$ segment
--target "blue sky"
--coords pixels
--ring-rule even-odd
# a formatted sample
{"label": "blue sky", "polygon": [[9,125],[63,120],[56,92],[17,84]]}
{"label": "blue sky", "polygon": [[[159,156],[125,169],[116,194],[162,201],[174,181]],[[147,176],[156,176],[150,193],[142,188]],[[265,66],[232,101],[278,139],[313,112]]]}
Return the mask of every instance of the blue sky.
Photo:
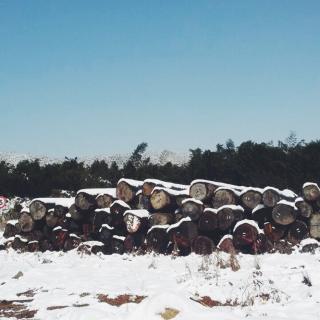
{"label": "blue sky", "polygon": [[55,156],[72,156],[123,153],[133,150],[138,143],[145,141],[149,143],[149,149],[156,151],[167,149],[180,152],[197,147],[213,149],[216,144],[232,138],[237,144],[245,140],[266,141],[284,139],[292,129],[301,139],[319,139],[320,106],[320,1],[249,1],[237,1],[99,1],[49,0],[30,1],[0,0],[0,71],[1,151],[22,152]]}

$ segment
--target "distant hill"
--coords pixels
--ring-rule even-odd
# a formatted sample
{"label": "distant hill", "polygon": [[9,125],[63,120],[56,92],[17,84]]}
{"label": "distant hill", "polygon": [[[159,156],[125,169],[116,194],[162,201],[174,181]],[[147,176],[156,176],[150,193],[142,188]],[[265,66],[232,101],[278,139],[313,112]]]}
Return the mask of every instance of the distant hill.
{"label": "distant hill", "polygon": [[[8,163],[15,165],[19,162],[25,160],[32,160],[39,159],[41,164],[44,165],[52,163],[60,163],[66,159],[62,157],[56,157],[56,158],[43,155],[22,154],[18,153],[0,152],[0,161],[5,161]],[[186,163],[189,159],[189,154],[183,153],[177,153],[167,150],[160,152],[146,152],[144,158],[150,157],[150,161],[155,164],[163,165],[168,162],[179,165]],[[114,160],[120,168],[126,162],[130,156],[129,152],[128,154],[99,155],[95,156],[78,156],[77,158],[79,162],[83,162],[88,165],[92,164],[96,160],[103,160],[110,165]]]}

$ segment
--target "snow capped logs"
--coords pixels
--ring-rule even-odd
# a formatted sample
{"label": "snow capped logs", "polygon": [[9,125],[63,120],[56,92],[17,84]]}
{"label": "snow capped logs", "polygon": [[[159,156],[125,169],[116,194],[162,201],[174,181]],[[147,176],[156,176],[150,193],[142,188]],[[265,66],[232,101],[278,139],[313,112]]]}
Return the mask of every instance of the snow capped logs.
{"label": "snow capped logs", "polygon": [[233,254],[237,251],[248,253],[262,253],[267,251],[292,252],[292,247],[310,236],[320,240],[320,222],[318,185],[314,183],[306,183],[303,187],[303,195],[299,197],[289,189],[281,190],[272,187],[258,188],[237,186],[218,182],[203,180],[194,180],[190,187],[148,178],[144,182],[122,178],[116,188],[83,189],[78,191],[75,198],[37,198],[31,201],[29,208],[23,208],[18,220],[8,221],[3,235],[7,238],[5,246],[11,246],[17,250],[30,252],[51,250],[66,251],[81,247],[80,251],[99,252],[106,254],[129,252],[145,253],[151,251],[164,254],[170,253],[184,255],[194,252],[198,254],[207,255],[217,248]]}

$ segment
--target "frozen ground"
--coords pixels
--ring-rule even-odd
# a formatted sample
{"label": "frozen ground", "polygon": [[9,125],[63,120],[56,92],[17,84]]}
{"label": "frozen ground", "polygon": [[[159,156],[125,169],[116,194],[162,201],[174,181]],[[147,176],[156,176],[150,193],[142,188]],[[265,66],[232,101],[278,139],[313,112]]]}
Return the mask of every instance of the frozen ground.
{"label": "frozen ground", "polygon": [[[320,250],[313,255],[309,253],[295,253],[291,255],[269,254],[260,256],[238,255],[239,271],[232,271],[230,264],[230,256],[226,254],[214,254],[208,258],[192,255],[185,257],[173,258],[168,256],[86,255],[75,252],[63,253],[18,253],[10,251],[0,251],[0,300],[27,300],[21,304],[28,310],[37,311],[32,319],[75,319],[80,320],[137,319],[141,320],[164,319],[161,315],[168,307],[179,312],[174,319],[219,319],[223,320],[236,319],[291,319],[306,319],[311,320],[320,319]],[[116,307],[109,302],[99,302],[105,298],[113,298],[128,293],[132,300],[139,300],[136,296],[146,297],[139,303],[126,303]],[[210,307],[201,304],[194,300],[200,300],[206,295],[212,300],[225,305]],[[0,319],[7,319],[0,303]]]}

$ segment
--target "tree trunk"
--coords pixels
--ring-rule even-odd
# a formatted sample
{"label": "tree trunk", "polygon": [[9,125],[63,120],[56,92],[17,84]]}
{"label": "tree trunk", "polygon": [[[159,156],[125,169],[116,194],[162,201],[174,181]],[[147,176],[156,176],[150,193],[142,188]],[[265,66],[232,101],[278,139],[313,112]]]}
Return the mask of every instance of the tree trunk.
{"label": "tree trunk", "polygon": [[30,214],[26,212],[22,212],[18,221],[22,232],[29,232],[33,230],[34,226],[34,221]]}
{"label": "tree trunk", "polygon": [[272,188],[266,188],[263,193],[262,198],[263,204],[267,207],[272,208],[281,200],[278,192]]}
{"label": "tree trunk", "polygon": [[135,180],[127,179],[120,179],[117,185],[116,192],[117,198],[127,203],[131,203],[134,199],[136,195],[136,194],[142,187],[143,183],[144,182]]}
{"label": "tree trunk", "polygon": [[304,222],[297,220],[289,226],[288,233],[288,239],[291,243],[296,244],[300,243],[303,239],[307,238],[309,234],[307,225]]}
{"label": "tree trunk", "polygon": [[202,213],[203,213],[204,207],[201,201],[193,199],[187,199],[182,203],[181,210],[183,217],[190,217],[192,221],[198,221]]}
{"label": "tree trunk", "polygon": [[261,193],[255,190],[251,189],[249,189],[241,194],[241,200],[245,208],[252,210],[260,204],[262,200],[262,196]]}
{"label": "tree trunk", "polygon": [[303,196],[305,200],[310,201],[317,201],[320,197],[320,191],[319,186],[315,183],[308,183],[304,184],[302,192],[303,192]]}
{"label": "tree trunk", "polygon": [[320,239],[320,213],[313,213],[310,219],[310,234],[312,238]]}
{"label": "tree trunk", "polygon": [[219,188],[214,192],[213,203],[213,208],[218,208],[225,205],[235,205],[237,201],[237,198],[235,192],[230,189]]}
{"label": "tree trunk", "polygon": [[296,220],[297,213],[292,204],[285,202],[281,202],[281,201],[273,208],[272,213],[272,217],[274,221],[278,224],[283,225],[288,225],[292,223]]}

